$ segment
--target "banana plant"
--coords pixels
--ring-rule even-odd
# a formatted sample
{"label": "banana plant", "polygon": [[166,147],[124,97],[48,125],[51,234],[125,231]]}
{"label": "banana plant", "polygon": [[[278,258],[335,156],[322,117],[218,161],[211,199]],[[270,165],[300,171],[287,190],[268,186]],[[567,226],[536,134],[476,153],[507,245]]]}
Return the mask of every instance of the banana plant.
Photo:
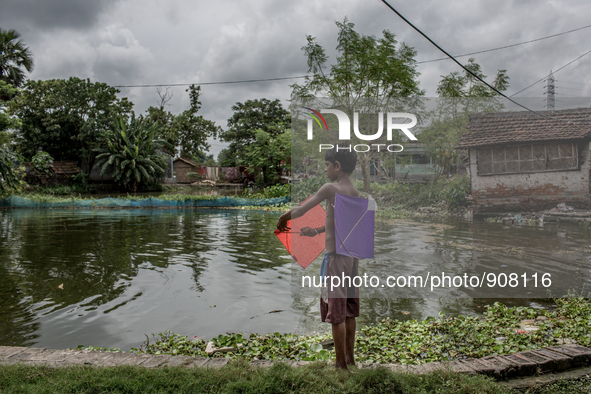
{"label": "banana plant", "polygon": [[94,149],[99,153],[96,158],[97,166],[101,167],[101,174],[111,174],[116,182],[126,190],[136,192],[140,186],[155,182],[165,174],[166,160],[159,153],[159,149],[170,145],[163,140],[155,140],[154,136],[157,128],[157,123],[149,123],[142,117],[136,118],[132,116],[128,124],[122,116],[117,120],[115,130],[108,134],[106,141],[106,147]]}
{"label": "banana plant", "polygon": [[19,186],[19,182],[18,177],[16,174],[16,167],[14,164],[18,159],[19,157],[11,151],[0,148],[0,196],[6,191],[10,189],[15,190]]}

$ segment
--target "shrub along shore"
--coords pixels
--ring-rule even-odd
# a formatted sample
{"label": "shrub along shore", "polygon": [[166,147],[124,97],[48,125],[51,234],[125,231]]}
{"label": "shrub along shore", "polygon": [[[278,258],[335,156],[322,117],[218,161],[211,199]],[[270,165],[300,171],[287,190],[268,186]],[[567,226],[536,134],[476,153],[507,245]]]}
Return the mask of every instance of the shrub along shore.
{"label": "shrub along shore", "polygon": [[[399,182],[381,184],[372,182],[370,193],[361,193],[362,198],[370,195],[378,202],[378,209],[376,213],[376,219],[381,220],[412,217],[423,212],[418,208],[429,207],[429,214],[434,214],[440,216],[465,214],[468,210],[470,191],[470,179],[465,174],[451,178],[441,178],[428,184],[407,184]],[[275,210],[283,211],[289,209],[290,205],[286,203],[290,198],[293,204],[297,204],[314,194],[328,180],[324,177],[306,178],[295,185],[280,185],[272,186],[261,189],[246,189],[241,193],[227,198],[247,199],[253,201],[258,200],[256,204],[240,203],[247,209],[267,209],[269,205]],[[47,204],[63,204],[74,203],[78,201],[87,202],[97,198],[90,194],[82,194],[79,187],[73,186],[57,186],[55,187],[36,187],[28,192],[15,194],[16,197],[20,197],[36,203]],[[181,188],[174,186],[164,186],[164,193],[160,193],[136,195],[113,193],[109,197],[133,201],[142,201],[151,197],[157,199],[166,201],[193,202],[193,206],[197,206],[199,201],[213,201],[225,198],[218,196],[205,196],[185,193],[186,188]],[[283,198],[281,202],[272,201],[267,204],[267,208],[260,208],[260,201]],[[357,182],[356,187],[362,191],[363,182]]]}

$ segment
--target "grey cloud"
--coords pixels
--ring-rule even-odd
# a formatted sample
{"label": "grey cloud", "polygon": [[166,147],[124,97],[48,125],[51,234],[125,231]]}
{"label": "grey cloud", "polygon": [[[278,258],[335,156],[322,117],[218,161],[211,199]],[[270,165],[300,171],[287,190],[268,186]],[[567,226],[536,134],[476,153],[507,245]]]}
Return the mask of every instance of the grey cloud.
{"label": "grey cloud", "polygon": [[[30,77],[37,79],[86,77],[113,85],[193,83],[292,76],[307,73],[306,59],[301,49],[306,43],[306,34],[317,37],[329,57],[329,64],[335,61],[337,30],[335,23],[347,16],[361,34],[380,36],[385,28],[394,33],[399,41],[415,48],[418,61],[445,56],[380,2],[361,2],[357,0],[338,0],[287,2],[272,0],[219,0],[215,2],[176,0],[161,1],[115,0],[84,1],[80,0],[12,1],[0,0],[0,27],[18,29],[33,52],[37,66]],[[538,38],[588,24],[591,7],[589,1],[515,0],[455,0],[451,2],[423,0],[394,4],[398,10],[451,54],[460,54]],[[510,77],[510,95],[585,52],[589,30],[519,47],[476,55],[476,60],[491,80],[499,69],[507,69]],[[202,86],[202,115],[223,126],[231,114],[231,105],[256,98],[280,99],[286,105],[291,92],[290,86],[297,79],[262,83]],[[462,69],[448,60],[418,65],[420,85],[432,97],[442,76]],[[583,94],[591,84],[586,57],[557,74],[557,87],[563,79]],[[154,88],[122,88],[122,94],[134,102],[136,111],[140,113],[158,100]],[[186,87],[175,87],[169,110],[178,114],[189,106]],[[542,97],[542,84],[525,92]]]}
{"label": "grey cloud", "polygon": [[98,20],[99,16],[110,6],[116,3],[119,0],[94,0],[90,1],[70,0],[0,0],[0,24],[17,30],[22,31],[21,26],[26,26],[28,30],[35,29],[58,29],[67,28],[87,30],[93,27]]}

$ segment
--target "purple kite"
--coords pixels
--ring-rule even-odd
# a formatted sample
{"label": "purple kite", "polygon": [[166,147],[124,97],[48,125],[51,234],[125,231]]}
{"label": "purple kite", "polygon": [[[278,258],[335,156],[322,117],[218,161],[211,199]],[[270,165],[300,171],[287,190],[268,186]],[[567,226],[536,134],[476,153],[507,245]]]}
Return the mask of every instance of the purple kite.
{"label": "purple kite", "polygon": [[376,202],[370,195],[368,199],[338,194],[336,194],[334,211],[335,221],[335,235],[336,253],[343,255],[361,259],[374,257],[374,234],[375,212],[377,208]]}

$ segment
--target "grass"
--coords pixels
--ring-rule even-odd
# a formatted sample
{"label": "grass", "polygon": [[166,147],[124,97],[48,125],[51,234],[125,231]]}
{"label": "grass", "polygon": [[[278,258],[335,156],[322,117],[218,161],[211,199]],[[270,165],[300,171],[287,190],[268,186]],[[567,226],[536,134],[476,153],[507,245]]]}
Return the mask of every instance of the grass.
{"label": "grass", "polygon": [[406,373],[394,373],[384,368],[354,370],[354,374],[334,370],[329,364],[319,362],[296,368],[281,363],[269,368],[254,367],[243,361],[236,361],[220,369],[184,368],[180,367],[152,369],[128,366],[99,368],[87,367],[78,367],[52,368],[40,366],[0,366],[0,389],[2,393],[365,393],[476,393],[480,394],[495,393],[508,393],[511,392],[487,377],[462,375],[449,372],[436,372],[420,376]]}
{"label": "grass", "polygon": [[556,382],[546,385],[529,389],[523,392],[525,394],[587,394],[591,393],[591,377],[588,376],[583,378],[574,380],[560,380]]}
{"label": "grass", "polygon": [[[408,209],[414,209],[424,206],[434,206],[443,205],[448,209],[455,209],[460,207],[469,205],[467,198],[471,193],[470,178],[466,175],[460,175],[450,178],[440,178],[426,184],[413,183],[409,184],[396,181],[389,183],[372,183],[370,187],[370,193],[378,202],[382,202],[389,206],[396,204],[406,207]],[[356,185],[359,190],[362,190],[362,182],[358,182]]]}
{"label": "grass", "polygon": [[[435,206],[437,213],[443,214],[469,206],[466,198],[470,193],[470,185],[468,176],[463,175],[452,178],[442,178],[428,184],[407,184],[399,182],[395,182],[384,184],[372,183],[370,193],[376,200],[379,208],[376,213],[376,220],[396,219],[413,217],[416,212],[416,208],[424,206]],[[232,197],[252,199],[265,199],[291,196],[295,205],[313,194],[328,180],[323,177],[314,177],[305,179],[299,183],[292,185],[277,185],[255,190],[245,189],[241,194]],[[49,203],[54,203],[96,199],[92,196],[81,196],[78,186],[57,186],[44,188],[38,187],[32,192],[17,195],[36,202]],[[167,193],[152,197],[169,201],[202,200],[216,200],[218,196],[203,196],[182,193],[185,189],[172,186],[166,186]],[[136,196],[112,194],[118,198],[134,200],[142,200],[150,196]],[[360,191],[363,186],[363,182],[356,182],[356,186]],[[283,206],[278,209],[283,212],[289,206]],[[245,207],[245,209],[262,209],[259,207]],[[366,193],[362,193],[362,197],[366,197]]]}

